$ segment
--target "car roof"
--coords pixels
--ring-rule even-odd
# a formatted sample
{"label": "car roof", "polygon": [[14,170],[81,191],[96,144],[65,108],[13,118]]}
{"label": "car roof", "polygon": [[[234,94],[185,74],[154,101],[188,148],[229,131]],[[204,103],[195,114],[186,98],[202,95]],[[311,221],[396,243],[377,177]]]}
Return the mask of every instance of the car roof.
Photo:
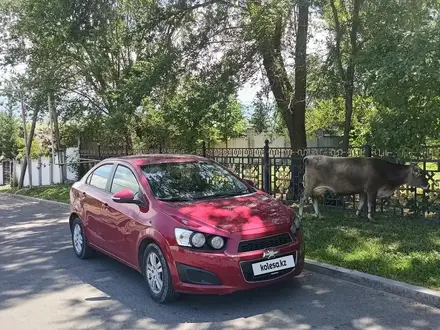
{"label": "car roof", "polygon": [[195,155],[177,154],[144,154],[146,155],[140,154],[142,155],[131,155],[127,156],[113,157],[105,159],[105,161],[119,160],[128,162],[134,165],[143,166],[141,165],[154,164],[165,163],[182,162],[201,161],[205,161],[209,159]]}

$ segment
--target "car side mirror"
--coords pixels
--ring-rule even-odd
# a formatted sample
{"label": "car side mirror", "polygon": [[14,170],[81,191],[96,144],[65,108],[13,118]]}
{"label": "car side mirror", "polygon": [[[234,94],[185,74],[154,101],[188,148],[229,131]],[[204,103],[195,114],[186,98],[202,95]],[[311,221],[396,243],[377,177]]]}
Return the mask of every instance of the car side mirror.
{"label": "car side mirror", "polygon": [[112,195],[112,200],[117,203],[121,203],[134,204],[144,206],[146,205],[146,201],[136,198],[132,190],[130,189],[124,189]]}

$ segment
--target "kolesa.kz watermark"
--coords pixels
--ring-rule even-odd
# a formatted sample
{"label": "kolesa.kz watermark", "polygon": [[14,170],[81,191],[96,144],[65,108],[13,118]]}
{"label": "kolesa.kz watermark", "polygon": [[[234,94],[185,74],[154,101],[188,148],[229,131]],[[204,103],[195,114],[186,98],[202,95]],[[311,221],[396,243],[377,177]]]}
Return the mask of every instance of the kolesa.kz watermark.
{"label": "kolesa.kz watermark", "polygon": [[261,271],[263,271],[271,269],[275,269],[280,267],[284,267],[287,266],[287,261],[283,260],[275,262],[268,263],[270,262],[265,263],[267,264],[260,264]]}

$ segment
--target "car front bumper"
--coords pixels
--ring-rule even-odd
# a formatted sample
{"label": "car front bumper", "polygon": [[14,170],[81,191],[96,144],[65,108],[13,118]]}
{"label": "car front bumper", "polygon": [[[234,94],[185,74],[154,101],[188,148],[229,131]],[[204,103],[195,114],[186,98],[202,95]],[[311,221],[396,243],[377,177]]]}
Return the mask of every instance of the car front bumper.
{"label": "car front bumper", "polygon": [[[280,252],[273,258],[263,258],[263,250],[235,254],[219,253],[207,253],[191,250],[176,246],[171,247],[171,253],[173,260],[170,264],[170,269],[172,276],[174,289],[179,292],[187,293],[206,294],[228,294],[237,291],[245,290],[270,285],[298,275],[303,271],[304,263],[304,244],[301,233],[300,237],[296,239],[290,244],[274,248]],[[291,268],[257,276],[254,276],[252,264],[264,261],[275,262],[279,257],[293,255],[295,266]]]}

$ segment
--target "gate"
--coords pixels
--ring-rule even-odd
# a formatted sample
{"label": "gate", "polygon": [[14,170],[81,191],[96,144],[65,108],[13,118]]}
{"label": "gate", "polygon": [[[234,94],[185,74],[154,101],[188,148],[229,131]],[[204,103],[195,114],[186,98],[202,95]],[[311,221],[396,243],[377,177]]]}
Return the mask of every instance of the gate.
{"label": "gate", "polygon": [[2,162],[3,176],[3,184],[7,185],[12,183],[12,179],[11,181],[12,175],[12,162],[8,160]]}

